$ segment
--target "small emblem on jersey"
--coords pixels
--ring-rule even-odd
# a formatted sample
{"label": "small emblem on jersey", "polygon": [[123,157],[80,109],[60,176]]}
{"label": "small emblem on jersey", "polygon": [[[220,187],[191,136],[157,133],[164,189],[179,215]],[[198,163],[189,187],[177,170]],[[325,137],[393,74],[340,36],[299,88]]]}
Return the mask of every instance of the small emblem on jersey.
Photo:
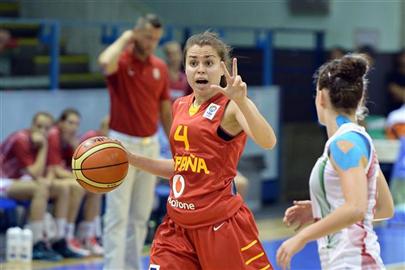
{"label": "small emblem on jersey", "polygon": [[154,68],[152,71],[153,78],[156,80],[160,79],[160,70],[158,68]]}
{"label": "small emblem on jersey", "polygon": [[131,67],[127,69],[127,72],[129,76],[133,76],[135,73],[134,71]]}
{"label": "small emblem on jersey", "polygon": [[205,111],[203,117],[208,119],[212,120],[220,107],[220,106],[214,103],[211,103]]}
{"label": "small emblem on jersey", "polygon": [[226,223],[224,222],[220,224],[221,225],[215,226],[213,228],[214,231],[217,231]]}
{"label": "small emblem on jersey", "polygon": [[150,270],[160,270],[160,265],[150,264],[149,269]]}
{"label": "small emblem on jersey", "polygon": [[185,186],[185,181],[183,177],[184,176],[179,175],[175,175],[173,178],[173,184],[172,188],[173,192],[175,198],[177,198],[181,196],[184,190]]}

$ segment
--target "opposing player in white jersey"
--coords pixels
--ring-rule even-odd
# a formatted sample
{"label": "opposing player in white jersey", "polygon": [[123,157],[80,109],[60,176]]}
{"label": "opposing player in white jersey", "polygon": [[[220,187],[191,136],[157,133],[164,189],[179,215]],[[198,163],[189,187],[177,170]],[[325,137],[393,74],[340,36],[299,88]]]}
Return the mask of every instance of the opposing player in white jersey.
{"label": "opposing player in white jersey", "polygon": [[358,125],[356,113],[361,109],[365,94],[368,65],[367,60],[360,55],[349,54],[338,60],[334,60],[321,66],[316,76],[317,84],[316,98],[315,102],[319,122],[326,127],[329,138],[325,146],[323,154],[318,160],[312,170],[310,178],[310,190],[311,200],[294,202],[294,205],[286,210],[284,221],[287,225],[298,224],[298,229],[305,224],[310,224],[293,237],[283,243],[277,252],[277,262],[284,269],[289,267],[292,256],[303,248],[309,241],[317,240],[322,268],[330,270],[339,269],[385,269],[380,254],[380,247],[372,225],[373,220],[392,217],[394,211],[392,198],[387,184],[379,166],[372,140],[363,127]]}

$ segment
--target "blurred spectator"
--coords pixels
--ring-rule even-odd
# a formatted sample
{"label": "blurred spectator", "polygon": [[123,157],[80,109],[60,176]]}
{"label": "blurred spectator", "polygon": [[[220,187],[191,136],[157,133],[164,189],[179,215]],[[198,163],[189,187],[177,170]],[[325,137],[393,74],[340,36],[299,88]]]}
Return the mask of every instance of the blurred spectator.
{"label": "blurred spectator", "polygon": [[395,110],[403,106],[404,101],[405,97],[405,47],[396,55],[395,62],[394,70],[388,75],[387,80],[388,94],[387,113]]}
{"label": "blurred spectator", "polygon": [[388,115],[386,123],[386,133],[388,138],[391,139],[400,139],[400,138],[405,136],[405,99],[404,102],[402,106],[398,109],[393,111]]}
{"label": "blurred spectator", "polygon": [[341,58],[346,54],[346,50],[343,47],[337,46],[333,47],[332,47],[329,52],[328,60],[340,59]]}
{"label": "blurred spectator", "polygon": [[[60,116],[57,124],[49,131],[49,153],[48,164],[52,173],[56,178],[61,179],[70,183],[71,191],[71,197],[75,198],[69,206],[69,210],[67,222],[67,238],[69,247],[76,252],[84,256],[92,255],[103,255],[103,250],[96,240],[94,224],[96,218],[100,215],[101,201],[101,195],[85,191],[77,182],[71,170],[71,161],[74,151],[80,142],[76,136],[80,123],[81,116],[77,110],[69,108],[63,111]],[[82,197],[84,198],[83,211],[83,217],[86,224],[83,234],[86,236],[85,242],[82,243],[74,237],[75,229],[75,224],[79,211]]]}
{"label": "blurred spectator", "polygon": [[[168,70],[166,64],[153,54],[163,34],[163,26],[159,17],[154,14],[147,14],[139,18],[133,29],[126,30],[117,40],[103,51],[99,57],[99,63],[106,77],[110,98],[110,126],[109,136],[119,140],[129,150],[150,158],[157,158],[159,154],[159,146],[157,133],[159,118],[167,136],[170,132],[171,122],[171,105],[168,88]],[[104,269],[142,269],[142,253],[147,231],[147,225],[153,206],[156,177],[130,166],[127,176],[121,186],[113,191],[106,194],[106,206],[103,241],[106,250],[104,264]]]}
{"label": "blurred spectator", "polygon": [[183,58],[181,46],[178,42],[174,41],[170,41],[165,44],[163,48],[165,55],[169,73],[169,88],[171,101],[174,102],[174,100],[178,98],[192,93],[191,87],[189,85],[185,74],[182,69],[182,64]]}
{"label": "blurred spectator", "polygon": [[[53,118],[49,113],[43,112],[39,112],[33,117],[31,128],[18,131],[9,136],[0,146],[0,196],[5,196],[17,200],[26,201],[30,201],[28,222],[28,226],[31,230],[33,234],[33,259],[57,261],[62,259],[61,255],[68,258],[79,257],[79,255],[71,251],[67,246],[65,236],[66,217],[68,208],[69,194],[68,186],[61,182],[52,180],[49,176],[46,178],[46,164],[48,149],[48,133],[53,123]],[[54,215],[56,219],[57,228],[55,238],[52,244],[52,248],[45,242],[44,231],[45,233],[44,223],[47,206],[50,198],[54,200]]]}
{"label": "blurred spectator", "polygon": [[9,31],[4,29],[0,29],[0,54],[5,50],[9,43],[11,39],[11,37]]}

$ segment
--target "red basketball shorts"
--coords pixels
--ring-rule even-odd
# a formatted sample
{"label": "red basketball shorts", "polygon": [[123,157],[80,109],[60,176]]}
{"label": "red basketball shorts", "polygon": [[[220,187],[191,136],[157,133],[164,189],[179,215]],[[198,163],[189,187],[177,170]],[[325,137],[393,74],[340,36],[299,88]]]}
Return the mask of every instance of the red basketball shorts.
{"label": "red basketball shorts", "polygon": [[264,270],[273,269],[258,238],[258,231],[252,213],[244,204],[235,215],[229,219],[217,224],[195,229],[187,229],[178,225],[171,219],[167,216],[156,232],[155,238],[152,245],[149,270],[195,270],[199,269],[210,270],[232,270],[245,269]]}

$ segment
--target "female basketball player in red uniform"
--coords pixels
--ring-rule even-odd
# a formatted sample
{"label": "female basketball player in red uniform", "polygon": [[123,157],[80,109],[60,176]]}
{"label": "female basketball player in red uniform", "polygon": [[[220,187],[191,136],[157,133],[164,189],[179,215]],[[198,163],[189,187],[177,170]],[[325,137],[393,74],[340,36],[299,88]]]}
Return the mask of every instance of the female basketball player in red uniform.
{"label": "female basketball player in red uniform", "polygon": [[273,269],[258,238],[258,231],[252,214],[239,195],[235,192],[233,180],[236,174],[237,164],[243,151],[247,136],[251,137],[259,146],[269,149],[274,147],[276,139],[273,129],[260,113],[254,104],[247,96],[247,85],[237,73],[237,60],[233,59],[231,75],[226,66],[229,61],[229,47],[214,34],[209,31],[189,37],[184,50],[187,81],[193,89],[193,94],[177,99],[173,106],[173,123],[171,128],[170,141],[173,159],[167,160],[155,160],[128,153],[130,164],[154,174],[170,179],[171,189],[167,205],[167,215],[157,232],[151,250],[150,269],[156,270],[177,269],[208,269],[212,270],[237,269]]}

